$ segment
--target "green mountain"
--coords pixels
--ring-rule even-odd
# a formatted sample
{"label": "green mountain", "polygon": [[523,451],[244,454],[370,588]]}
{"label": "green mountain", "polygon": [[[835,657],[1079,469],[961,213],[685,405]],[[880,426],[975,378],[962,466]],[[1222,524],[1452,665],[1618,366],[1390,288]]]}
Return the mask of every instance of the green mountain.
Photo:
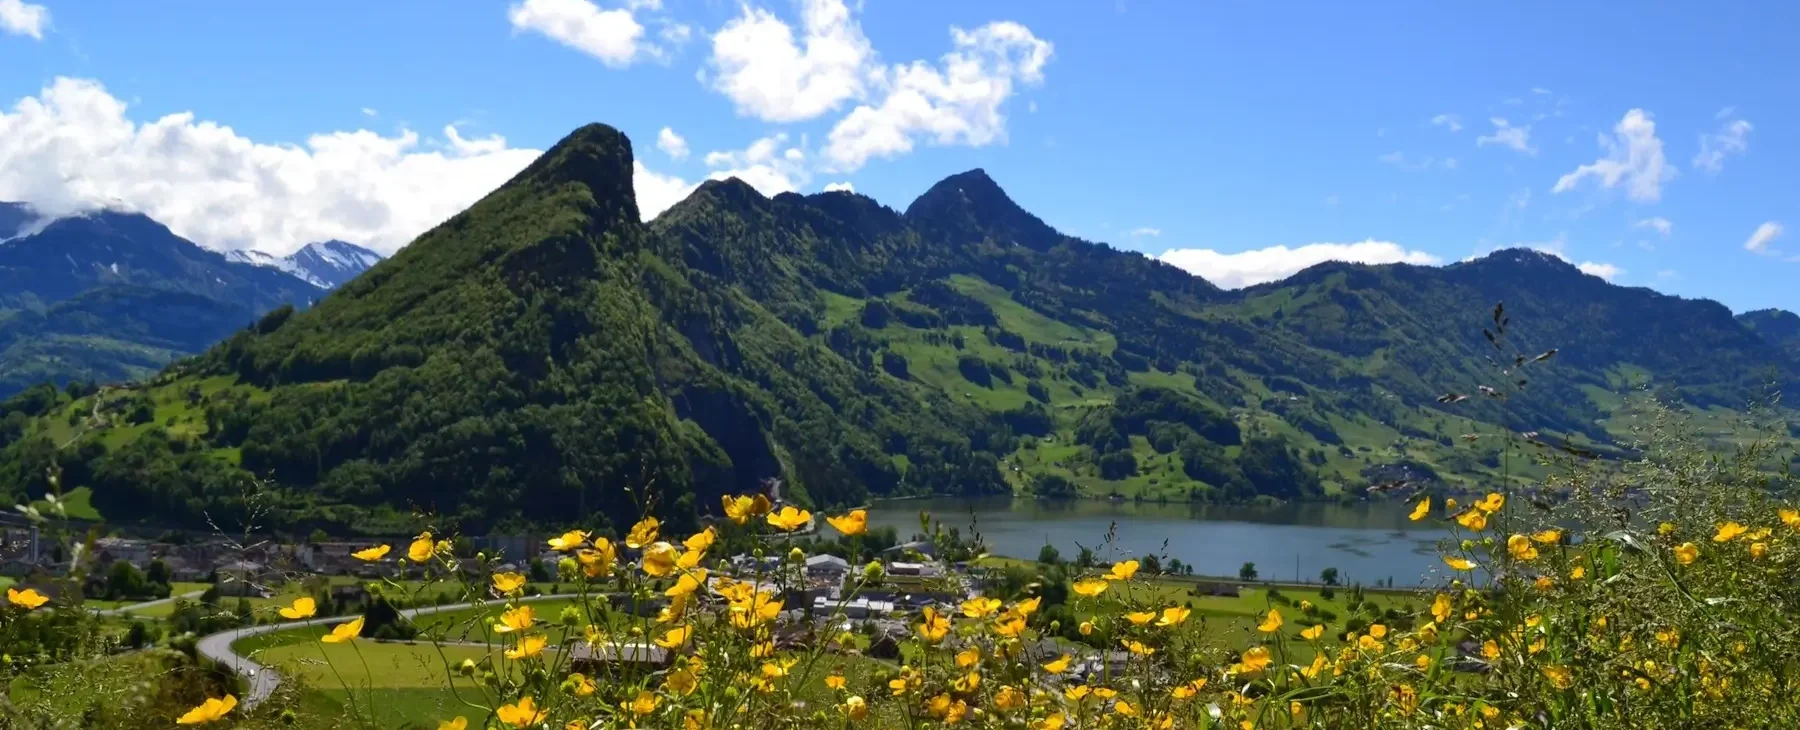
{"label": "green mountain", "polygon": [[[1448,267],[1321,265],[1277,283],[1228,292],[1162,262],[1061,234],[1018,206],[980,169],[945,178],[900,213],[850,192],[764,197],[742,181],[709,182],[651,223],[641,223],[631,190],[631,145],[617,130],[596,124],[576,131],[505,185],[305,311],[283,308],[145,384],[76,397],[39,387],[0,406],[0,485],[15,497],[39,495],[51,462],[107,516],[186,524],[270,507],[266,525],[393,531],[416,509],[460,521],[467,530],[514,523],[624,521],[646,501],[679,526],[731,494],[781,478],[785,496],[812,504],[855,504],[874,496],[1026,492],[1207,500],[1326,498],[1397,477],[1467,487],[1502,478],[1500,426],[1608,453],[1629,424],[1626,395],[1641,388],[1703,414],[1726,414],[1793,378],[1796,361],[1715,303],[1614,286],[1545,254],[1512,250]],[[1529,480],[1531,469],[1509,464],[1509,478]]]}

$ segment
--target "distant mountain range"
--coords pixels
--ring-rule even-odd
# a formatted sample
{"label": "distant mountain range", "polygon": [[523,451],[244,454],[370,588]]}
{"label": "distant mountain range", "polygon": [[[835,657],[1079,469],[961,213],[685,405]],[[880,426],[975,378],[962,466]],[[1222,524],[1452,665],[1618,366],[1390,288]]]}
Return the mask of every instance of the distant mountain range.
{"label": "distant mountain range", "polygon": [[0,398],[38,382],[115,382],[148,375],[175,359],[195,353],[284,303],[304,307],[381,258],[371,251],[338,241],[309,245],[292,256],[252,262],[247,256],[211,251],[172,233],[167,227],[142,214],[106,211],[43,221],[26,205],[0,202]]}
{"label": "distant mountain range", "polygon": [[[1139,254],[1064,235],[1020,207],[981,169],[946,177],[899,212],[853,192],[764,196],[741,180],[710,181],[650,223],[641,222],[632,189],[632,148],[616,129],[593,124],[574,132],[504,185],[304,311],[277,309],[143,386],[80,396],[36,388],[0,406],[0,500],[38,495],[51,457],[105,516],[193,524],[250,510],[242,485],[256,476],[266,525],[400,533],[419,509],[470,530],[500,524],[628,525],[647,501],[673,530],[687,529],[724,494],[782,478],[784,496],[812,505],[860,504],[872,496],[1016,493],[1207,501],[1349,497],[1397,479],[1432,488],[1532,482],[1532,459],[1504,457],[1502,431],[1533,431],[1542,443],[1617,455],[1634,432],[1634,395],[1648,393],[1706,419],[1722,419],[1800,378],[1791,313],[1733,314],[1721,304],[1610,284],[1548,254],[1515,249],[1448,266],[1320,264],[1282,281],[1231,291]],[[168,244],[211,267],[163,266],[176,291],[243,291],[229,322],[280,301],[304,301],[311,286],[287,274]],[[41,290],[80,292],[58,268],[98,282],[145,268],[117,251],[126,241],[167,239],[136,218],[107,224],[110,245],[64,260],[62,247],[42,247],[30,280]],[[287,288],[234,282],[281,276]],[[1713,420],[1713,432],[1743,435],[1731,421]]]}

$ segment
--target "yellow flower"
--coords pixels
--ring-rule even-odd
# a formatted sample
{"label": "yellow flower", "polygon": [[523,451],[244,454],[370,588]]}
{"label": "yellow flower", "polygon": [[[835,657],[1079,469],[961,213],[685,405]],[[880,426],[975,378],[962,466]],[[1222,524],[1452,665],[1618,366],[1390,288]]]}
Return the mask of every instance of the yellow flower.
{"label": "yellow flower", "polygon": [[1119,700],[1114,703],[1113,710],[1114,713],[1122,716],[1131,717],[1137,716],[1138,712],[1134,707],[1124,700]]}
{"label": "yellow flower", "polygon": [[1096,687],[1093,692],[1094,696],[1102,701],[1112,699],[1117,696],[1117,691],[1111,688],[1105,687]]}
{"label": "yellow flower", "polygon": [[778,617],[783,604],[770,592],[762,591],[747,595],[730,603],[729,610],[732,626],[741,629],[751,629],[774,620]]}
{"label": "yellow flower", "polygon": [[1769,548],[1768,542],[1754,542],[1749,547],[1749,554],[1754,559],[1761,559],[1767,555]]}
{"label": "yellow flower", "polygon": [[946,694],[939,694],[927,700],[926,707],[926,712],[934,717],[943,717],[949,710],[951,702],[950,696]]}
{"label": "yellow flower", "polygon": [[1420,653],[1414,660],[1415,666],[1422,671],[1429,669],[1432,662],[1431,657]]}
{"label": "yellow flower", "polygon": [[1505,496],[1496,492],[1488,494],[1485,498],[1475,503],[1475,507],[1483,512],[1491,514],[1500,511],[1504,505],[1505,501]]}
{"label": "yellow flower", "polygon": [[790,505],[782,507],[779,511],[771,513],[764,518],[771,526],[783,531],[793,531],[809,524],[812,516],[809,511],[797,509]]}
{"label": "yellow flower", "polygon": [[1026,626],[1025,616],[1010,612],[998,618],[995,624],[995,632],[1002,637],[1013,638],[1019,637],[1023,632]]}
{"label": "yellow flower", "polygon": [[1140,656],[1148,656],[1154,654],[1156,649],[1135,640],[1121,640],[1121,644],[1127,648],[1132,654]]}
{"label": "yellow flower", "polygon": [[1031,726],[1031,730],[1061,730],[1064,726],[1066,721],[1063,714],[1059,712],[1054,712],[1042,719],[1033,722]]}
{"label": "yellow flower", "polygon": [[705,584],[708,572],[704,569],[697,569],[682,574],[678,579],[675,585],[665,591],[665,595],[671,597],[685,596],[692,594]]}
{"label": "yellow flower", "polygon": [[1158,615],[1153,611],[1148,611],[1144,612],[1128,612],[1124,617],[1134,625],[1143,625],[1155,619]]}
{"label": "yellow flower", "polygon": [[641,562],[643,572],[653,577],[667,577],[675,571],[680,556],[674,546],[666,542],[656,542],[647,546],[644,550]]}
{"label": "yellow flower", "polygon": [[1185,622],[1191,614],[1191,609],[1184,607],[1171,607],[1163,609],[1162,616],[1157,621],[1157,626],[1166,628],[1177,626]]}
{"label": "yellow flower", "polygon": [[1196,695],[1200,690],[1204,688],[1208,680],[1204,676],[1175,687],[1171,691],[1171,697],[1178,700],[1183,700],[1188,699]]}
{"label": "yellow flower", "polygon": [[1538,532],[1532,535],[1532,540],[1541,544],[1549,545],[1559,543],[1562,537],[1561,530],[1551,529]]}
{"label": "yellow flower", "polygon": [[1271,663],[1271,656],[1267,648],[1260,646],[1255,646],[1243,652],[1238,663],[1234,667],[1239,673],[1253,673],[1260,672]]}
{"label": "yellow flower", "polygon": [[1111,580],[1119,580],[1124,581],[1129,580],[1135,575],[1139,568],[1140,564],[1138,560],[1128,560],[1112,564],[1107,578]]}
{"label": "yellow flower", "polygon": [[316,612],[316,602],[314,598],[304,596],[295,599],[290,606],[279,609],[278,614],[286,619],[295,620],[312,617]]}
{"label": "yellow flower", "polygon": [[825,682],[828,688],[840,691],[844,689],[847,683],[846,677],[839,672],[835,671],[826,677]]}
{"label": "yellow flower", "polygon": [[1013,611],[1025,616],[1029,616],[1038,610],[1042,601],[1042,597],[1035,597],[1018,602],[1013,608]]}
{"label": "yellow flower", "polygon": [[378,561],[391,551],[391,546],[386,544],[381,544],[372,547],[357,551],[352,553],[352,557],[358,560],[369,562]]}
{"label": "yellow flower", "polygon": [[565,552],[579,548],[588,539],[589,533],[584,531],[573,530],[548,540],[548,546],[554,551]]}
{"label": "yellow flower", "polygon": [[772,680],[788,676],[790,670],[799,660],[795,658],[782,659],[779,663],[771,662],[766,662],[762,664],[760,671],[765,678]]}
{"label": "yellow flower", "polygon": [[959,699],[952,703],[944,714],[944,722],[948,725],[952,725],[960,723],[965,717],[968,711],[968,706],[964,700]]}
{"label": "yellow flower", "polygon": [[1384,624],[1374,624],[1368,627],[1368,634],[1376,639],[1385,639],[1389,630]]}
{"label": "yellow flower", "polygon": [[692,626],[677,626],[671,628],[655,639],[656,644],[666,649],[676,649],[687,643],[693,632]]}
{"label": "yellow flower", "polygon": [[529,605],[520,605],[504,612],[493,629],[498,633],[508,633],[527,630],[533,623],[535,617],[533,607]]}
{"label": "yellow flower", "polygon": [[1779,509],[1778,515],[1782,523],[1791,528],[1800,529],[1800,510],[1790,509]]}
{"label": "yellow flower", "polygon": [[846,699],[842,708],[844,713],[848,719],[854,722],[862,721],[867,719],[869,711],[866,701],[861,696],[852,696]]}
{"label": "yellow flower", "polygon": [[521,636],[517,646],[505,651],[504,656],[509,659],[519,660],[538,656],[547,647],[547,638],[540,634]]}
{"label": "yellow flower", "polygon": [[1514,559],[1525,561],[1535,560],[1538,556],[1538,550],[1529,537],[1522,534],[1514,534],[1508,538],[1507,543],[1508,551]]}
{"label": "yellow flower", "polygon": [[1683,565],[1691,564],[1696,561],[1699,553],[1698,547],[1690,542],[1680,544],[1674,550],[1674,554],[1677,563]]}
{"label": "yellow flower", "polygon": [[955,657],[955,662],[958,667],[967,667],[980,661],[981,653],[979,648],[975,646],[971,646],[957,653]]}
{"label": "yellow flower", "polygon": [[1541,672],[1557,689],[1566,689],[1573,684],[1572,674],[1568,667],[1559,665],[1549,665],[1541,668]]}
{"label": "yellow flower", "polygon": [[228,694],[221,698],[208,698],[202,704],[191,709],[176,720],[177,724],[184,725],[202,724],[221,719],[238,705],[235,695]]}
{"label": "yellow flower", "polygon": [[1487,527],[1487,513],[1480,510],[1478,505],[1462,513],[1456,517],[1456,521],[1465,528],[1478,533]]}
{"label": "yellow flower", "polygon": [[1064,653],[1057,659],[1042,665],[1044,670],[1052,674],[1059,674],[1067,670],[1072,660],[1071,654]]}
{"label": "yellow flower", "polygon": [[952,689],[957,692],[965,694],[976,691],[980,684],[980,676],[978,672],[971,670],[968,674],[954,679],[952,683]]}
{"label": "yellow flower", "polygon": [[466,730],[468,724],[466,717],[459,716],[454,719],[440,722],[437,730]]}
{"label": "yellow flower", "polygon": [[1446,498],[1444,504],[1444,510],[1447,512],[1454,512],[1457,508],[1458,502],[1453,498]]}
{"label": "yellow flower", "polygon": [[841,517],[828,517],[827,522],[835,529],[847,536],[863,535],[867,529],[867,511],[862,509],[856,509]]}
{"label": "yellow flower", "polygon": [[1474,563],[1466,559],[1459,557],[1445,556],[1443,560],[1447,566],[1458,571],[1471,571],[1476,567]]}
{"label": "yellow flower", "polygon": [[735,524],[742,525],[746,524],[751,517],[766,513],[771,509],[771,505],[764,495],[759,494],[752,496],[723,496],[723,501],[725,513]]}
{"label": "yellow flower", "polygon": [[1318,624],[1305,629],[1301,633],[1301,637],[1306,640],[1311,641],[1315,641],[1321,638],[1325,628],[1323,624]]}
{"label": "yellow flower", "polygon": [[1552,589],[1555,584],[1553,579],[1548,576],[1539,576],[1534,582],[1534,587],[1540,591],[1548,591]]}
{"label": "yellow flower", "polygon": [[1721,543],[1734,540],[1748,531],[1748,527],[1736,522],[1726,522],[1720,524],[1717,531],[1712,540],[1717,543]]}
{"label": "yellow flower", "polygon": [[597,690],[597,685],[588,677],[584,674],[580,673],[573,673],[568,676],[568,680],[575,695],[579,697],[585,697],[593,695]]}
{"label": "yellow flower", "polygon": [[1409,516],[1410,521],[1419,521],[1424,519],[1429,516],[1431,505],[1431,499],[1427,497],[1419,502],[1412,511]]}
{"label": "yellow flower", "polygon": [[1441,622],[1446,621],[1452,610],[1452,604],[1450,596],[1447,594],[1439,593],[1434,597],[1431,609],[1431,613],[1436,621]]}
{"label": "yellow flower", "polygon": [[408,547],[408,557],[412,562],[421,563],[428,561],[432,556],[435,549],[435,545],[430,531],[422,532]]}
{"label": "yellow flower", "polygon": [[592,549],[582,549],[577,554],[577,559],[582,568],[584,575],[591,579],[611,576],[616,558],[616,550],[612,542],[604,538],[595,538]]}
{"label": "yellow flower", "polygon": [[974,597],[963,602],[960,607],[963,615],[972,618],[983,618],[997,612],[1002,607],[1002,601],[996,598],[980,597]]}
{"label": "yellow flower", "polygon": [[1569,576],[1570,580],[1582,580],[1586,574],[1585,566],[1577,565],[1571,569]]}
{"label": "yellow flower", "polygon": [[1014,710],[1026,706],[1027,700],[1025,693],[1010,685],[1006,685],[999,688],[994,697],[995,707],[1004,710]]}
{"label": "yellow flower", "polygon": [[1077,628],[1081,636],[1090,636],[1094,629],[1094,624],[1090,621],[1082,621]]}
{"label": "yellow flower", "polygon": [[1384,645],[1374,637],[1370,635],[1365,634],[1358,637],[1357,642],[1359,649],[1366,651],[1379,651],[1384,649]]}
{"label": "yellow flower", "polygon": [[1501,651],[1497,643],[1492,640],[1486,640],[1481,647],[1481,652],[1483,657],[1491,661],[1496,660],[1500,657]]}
{"label": "yellow flower", "polygon": [[[664,682],[664,687],[678,695],[685,696],[696,690],[698,686],[698,678],[693,667],[685,667],[669,673]],[[837,675],[841,680],[841,675]]]}
{"label": "yellow flower", "polygon": [[338,624],[327,634],[321,637],[321,641],[325,643],[339,643],[346,642],[359,637],[364,626],[364,617],[358,616],[350,621]]}
{"label": "yellow flower", "polygon": [[922,611],[922,623],[916,626],[917,633],[926,642],[934,644],[940,642],[948,633],[951,627],[950,621],[947,617],[939,615],[933,607],[927,606]]}
{"label": "yellow flower", "polygon": [[494,591],[501,595],[512,595],[522,590],[527,581],[526,577],[520,573],[504,572],[493,574],[491,580]]}
{"label": "yellow flower", "polygon": [[697,555],[702,554],[712,546],[716,540],[717,532],[709,527],[704,530],[691,536],[683,543],[689,552]]}
{"label": "yellow flower", "polygon": [[503,705],[495,710],[497,716],[500,722],[518,728],[522,728],[543,723],[548,713],[537,708],[533,699],[528,696],[519,699],[516,703]]}
{"label": "yellow flower", "polygon": [[1271,608],[1266,615],[1264,619],[1259,625],[1258,630],[1264,633],[1272,633],[1279,630],[1283,626],[1284,621],[1278,609]]}
{"label": "yellow flower", "polygon": [[1100,579],[1084,579],[1074,583],[1072,587],[1077,594],[1087,597],[1095,597],[1106,591],[1109,585],[1107,581]]}
{"label": "yellow flower", "polygon": [[657,541],[660,523],[655,517],[645,517],[634,525],[629,532],[625,540],[627,547],[634,549],[642,549]]}
{"label": "yellow flower", "polygon": [[704,556],[704,551],[689,550],[685,552],[679,552],[676,563],[676,568],[684,570],[690,570],[696,568],[700,563]]}

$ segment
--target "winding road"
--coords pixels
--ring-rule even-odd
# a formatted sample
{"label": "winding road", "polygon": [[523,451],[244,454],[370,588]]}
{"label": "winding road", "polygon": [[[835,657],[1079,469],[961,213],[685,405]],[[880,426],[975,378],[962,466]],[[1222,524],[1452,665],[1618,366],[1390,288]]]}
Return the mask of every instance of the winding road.
{"label": "winding road", "polygon": [[[201,638],[197,644],[197,651],[201,656],[229,668],[244,677],[249,684],[249,690],[239,699],[243,709],[248,711],[268,698],[280,685],[282,678],[277,672],[233,651],[232,645],[242,639],[267,633],[305,627],[336,624],[354,619],[356,615],[347,615],[251,626],[216,633]],[[401,617],[411,619],[417,616],[505,603],[501,600],[411,608],[399,611]],[[579,594],[565,593],[525,597],[518,600],[525,602],[578,598]]]}
{"label": "winding road", "polygon": [[98,610],[94,613],[101,616],[121,616],[131,614],[141,610],[173,602],[180,599],[196,599],[203,595],[205,591],[194,591],[164,598],[110,609]]}

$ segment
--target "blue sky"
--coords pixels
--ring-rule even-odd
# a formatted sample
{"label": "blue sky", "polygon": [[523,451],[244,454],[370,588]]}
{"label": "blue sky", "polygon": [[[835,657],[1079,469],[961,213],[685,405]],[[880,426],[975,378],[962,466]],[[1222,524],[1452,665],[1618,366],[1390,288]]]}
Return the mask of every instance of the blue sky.
{"label": "blue sky", "polygon": [[[1617,283],[1721,300],[1735,309],[1800,308],[1800,237],[1781,233],[1796,214],[1800,141],[1781,120],[1798,111],[1800,54],[1784,35],[1800,18],[1789,4],[1442,3],[982,2],[855,0],[573,0],[265,3],[0,0],[0,199],[26,199],[54,212],[104,204],[140,208],[205,245],[286,251],[311,240],[338,237],[389,250],[483,194],[573,127],[596,120],[618,126],[635,140],[640,198],[648,209],[668,205],[706,177],[738,174],[769,193],[844,183],[898,209],[941,177],[982,166],[1024,206],[1069,233],[1166,258],[1228,286],[1268,280],[1327,257],[1448,262],[1515,244],[1549,249]],[[665,127],[683,142],[657,146]]]}

